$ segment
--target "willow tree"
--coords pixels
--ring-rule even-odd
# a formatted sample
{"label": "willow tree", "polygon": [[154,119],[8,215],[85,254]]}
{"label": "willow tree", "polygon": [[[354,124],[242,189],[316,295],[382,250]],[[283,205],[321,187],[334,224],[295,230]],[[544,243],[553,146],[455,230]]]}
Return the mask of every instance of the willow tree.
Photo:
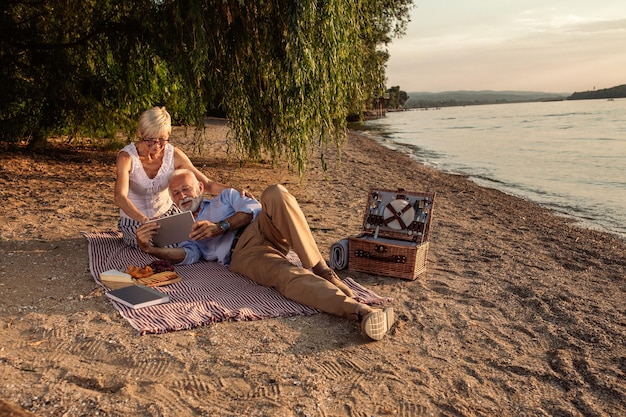
{"label": "willow tree", "polygon": [[218,98],[229,118],[235,149],[246,157],[256,158],[266,151],[273,160],[285,157],[299,173],[304,172],[311,149],[319,144],[322,150],[330,143],[340,144],[346,136],[346,116],[351,108],[363,106],[375,89],[384,91],[384,66],[387,56],[377,49],[380,44],[389,41],[390,32],[401,33],[407,23],[410,0],[383,0],[263,0],[193,1],[163,2],[163,15],[174,16],[169,32],[162,34],[166,40],[179,40],[175,57],[179,67],[191,69],[187,73],[205,97],[205,103]]}
{"label": "willow tree", "polygon": [[70,128],[77,130],[119,126],[127,128],[134,123],[139,112],[154,104],[165,104],[179,123],[200,123],[210,108],[221,108],[229,118],[234,149],[245,158],[257,158],[266,153],[274,160],[286,158],[297,172],[303,173],[311,150],[319,144],[322,150],[330,143],[340,144],[345,137],[346,117],[350,109],[360,109],[368,99],[384,89],[384,66],[388,57],[380,46],[388,42],[392,33],[401,33],[408,19],[410,0],[140,0],[130,2],[119,0],[51,0],[44,2],[12,0],[1,5],[2,41],[0,83],[1,87],[20,86],[0,96],[0,122],[17,126],[24,122],[23,133],[38,131],[43,133]]}
{"label": "willow tree", "polygon": [[0,122],[4,127],[0,133],[0,140],[11,142],[24,140],[39,148],[49,135],[106,135],[122,129],[128,131],[135,125],[139,109],[144,109],[153,103],[169,101],[171,96],[167,93],[177,87],[177,73],[170,71],[166,61],[161,59],[153,47],[152,27],[147,25],[155,6],[153,1],[126,2],[121,0],[50,0],[44,1],[10,0],[0,3]]}

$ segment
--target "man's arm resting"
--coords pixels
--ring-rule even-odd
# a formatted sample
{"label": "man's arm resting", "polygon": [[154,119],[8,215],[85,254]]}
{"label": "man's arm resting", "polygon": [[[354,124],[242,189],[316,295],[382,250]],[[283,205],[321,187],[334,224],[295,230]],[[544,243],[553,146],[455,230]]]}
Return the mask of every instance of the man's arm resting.
{"label": "man's arm resting", "polygon": [[237,212],[225,220],[230,224],[230,230],[236,230],[246,226],[252,221],[253,217],[252,213],[241,212]]}
{"label": "man's arm resting", "polygon": [[[206,238],[213,238],[225,234],[226,231],[220,227],[219,223],[214,223],[207,220],[198,220],[192,227],[192,231],[189,237],[194,240],[198,240]],[[230,225],[229,231],[232,231],[248,225],[252,221],[253,217],[252,213],[240,212],[236,212],[235,214],[225,219]]]}
{"label": "man's arm resting", "polygon": [[147,253],[160,259],[169,261],[174,264],[177,264],[183,261],[186,257],[186,251],[182,248],[178,248],[156,247],[151,245],[145,248],[139,245],[142,250]]}

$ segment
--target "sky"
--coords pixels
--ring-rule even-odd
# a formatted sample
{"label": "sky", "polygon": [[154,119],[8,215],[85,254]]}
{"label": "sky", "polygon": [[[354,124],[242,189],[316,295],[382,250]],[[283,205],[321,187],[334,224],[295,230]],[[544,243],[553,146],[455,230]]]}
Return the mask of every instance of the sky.
{"label": "sky", "polygon": [[530,91],[569,93],[614,87],[626,83],[626,0],[414,0],[410,23],[404,37],[394,39],[388,48],[390,55],[386,71],[388,87],[397,86],[407,92],[437,92],[461,90]]}

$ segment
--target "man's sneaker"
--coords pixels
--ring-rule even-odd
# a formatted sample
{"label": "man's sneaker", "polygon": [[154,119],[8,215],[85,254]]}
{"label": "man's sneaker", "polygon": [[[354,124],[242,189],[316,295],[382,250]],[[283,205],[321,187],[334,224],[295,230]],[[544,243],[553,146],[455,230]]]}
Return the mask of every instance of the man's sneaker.
{"label": "man's sneaker", "polygon": [[381,340],[393,325],[395,319],[394,316],[394,312],[392,307],[388,307],[383,310],[375,309],[364,316],[361,322],[361,328],[364,334],[374,340]]}

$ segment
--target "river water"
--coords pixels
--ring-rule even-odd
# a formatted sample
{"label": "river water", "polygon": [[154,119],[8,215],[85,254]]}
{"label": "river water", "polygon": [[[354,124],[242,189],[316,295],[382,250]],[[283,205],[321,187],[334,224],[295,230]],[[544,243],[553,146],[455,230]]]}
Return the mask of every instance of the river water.
{"label": "river water", "polygon": [[436,109],[390,112],[383,118],[356,124],[357,128],[387,146],[410,154],[418,161],[443,171],[464,174],[482,186],[494,188],[532,201],[578,219],[586,227],[604,231],[626,238],[626,99],[609,100],[587,100],[448,107]]}

